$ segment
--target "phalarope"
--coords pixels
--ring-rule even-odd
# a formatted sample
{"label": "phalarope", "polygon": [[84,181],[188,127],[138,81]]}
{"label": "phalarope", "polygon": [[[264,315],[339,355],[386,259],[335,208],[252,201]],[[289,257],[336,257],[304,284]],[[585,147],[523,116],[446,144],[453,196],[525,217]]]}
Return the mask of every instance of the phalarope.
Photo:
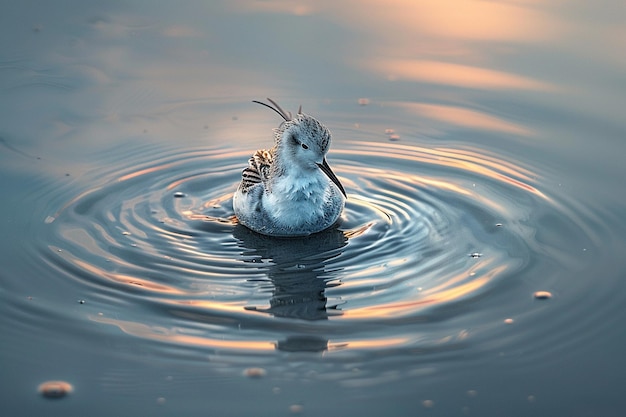
{"label": "phalarope", "polygon": [[241,224],[259,233],[272,236],[305,236],[327,229],[335,223],[344,208],[346,193],[342,185],[329,166],[325,158],[329,148],[331,136],[327,128],[314,118],[302,113],[301,106],[294,118],[290,112],[286,112],[274,101],[268,98],[271,105],[258,101],[253,102],[266,106],[280,115],[285,120],[275,130],[275,146],[268,150],[257,150],[249,160],[249,166],[243,170],[241,182],[233,197],[233,206],[236,216]]}

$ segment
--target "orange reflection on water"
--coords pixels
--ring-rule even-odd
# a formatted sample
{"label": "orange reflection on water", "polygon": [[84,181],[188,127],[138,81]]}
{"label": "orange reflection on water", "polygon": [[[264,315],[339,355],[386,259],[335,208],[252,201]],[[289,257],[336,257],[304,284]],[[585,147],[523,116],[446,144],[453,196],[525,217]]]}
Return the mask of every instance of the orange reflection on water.
{"label": "orange reflection on water", "polygon": [[109,272],[83,261],[79,259],[73,258],[73,262],[78,266],[98,277],[103,277],[108,280],[128,285],[132,285],[152,291],[161,293],[174,294],[183,294],[183,292],[173,287],[156,283],[152,281],[128,275]]}
{"label": "orange reflection on water", "polygon": [[89,316],[90,320],[100,323],[117,326],[123,332],[130,335],[147,339],[161,342],[181,344],[187,346],[195,346],[209,349],[213,349],[217,348],[235,350],[258,351],[269,351],[275,349],[275,343],[267,341],[255,341],[212,339],[208,337],[195,336],[182,334],[173,329],[157,326],[150,326],[146,324],[137,322],[114,319],[101,316]]}
{"label": "orange reflection on water", "polygon": [[374,64],[374,69],[385,74],[388,78],[404,80],[425,82],[471,88],[496,89],[552,90],[552,86],[526,77],[499,71],[477,67],[436,61],[416,60],[404,59],[406,60],[390,60]]}
{"label": "orange reflection on water", "polygon": [[[562,25],[535,5],[527,7],[528,0],[508,1],[486,1],[464,0],[447,1],[427,0],[366,0],[357,2],[353,0],[345,3],[344,8],[334,11],[344,20],[350,22],[358,21],[366,27],[377,28],[388,33],[380,33],[386,37],[404,38],[406,42],[415,42],[417,34],[423,37],[436,37],[469,40],[519,41],[523,42],[544,40],[553,37],[563,31]],[[380,25],[380,22],[393,22],[394,26]],[[337,2],[326,1],[321,4],[336,5]]]}
{"label": "orange reflection on water", "polygon": [[400,105],[410,111],[429,118],[445,122],[450,124],[491,131],[498,131],[527,136],[532,133],[524,127],[481,112],[460,107],[418,103],[404,103]]}
{"label": "orange reflection on water", "polygon": [[[409,301],[402,301],[376,305],[354,310],[345,310],[343,317],[348,318],[369,319],[391,317],[399,317],[411,315],[415,315],[420,310],[427,307],[440,306],[464,299],[476,294],[498,275],[502,273],[507,269],[507,265],[501,265],[492,268],[489,272],[483,275],[475,277],[469,277],[465,272],[456,276],[451,277],[439,285],[420,292],[416,292],[416,296],[415,300]],[[487,267],[486,263],[481,264],[477,264],[475,268],[482,267]]]}
{"label": "orange reflection on water", "polygon": [[[525,190],[544,199],[549,199],[546,195],[528,183],[532,180],[533,173],[501,159],[469,150],[465,150],[441,148],[430,148],[390,143],[380,144],[368,143],[364,150],[361,142],[354,142],[354,149],[350,151],[350,155],[361,155],[367,157],[379,157],[384,154],[392,158],[451,167],[470,173],[478,174],[495,180],[499,182],[504,182]],[[383,175],[403,181],[407,181],[430,184],[442,189],[446,189],[457,192],[467,194],[466,190],[448,181],[441,181],[417,176],[413,174],[397,175],[381,173]]]}
{"label": "orange reflection on water", "polygon": [[400,346],[408,344],[411,341],[407,338],[390,338],[388,339],[366,340],[357,340],[345,342],[338,342],[330,344],[330,350],[343,349],[349,348],[350,349],[373,349],[386,348],[396,346]]}
{"label": "orange reflection on water", "polygon": [[127,174],[119,178],[117,182],[122,182],[131,179],[136,178],[143,175],[171,168],[174,164],[170,163],[170,164],[161,165],[143,169]]}

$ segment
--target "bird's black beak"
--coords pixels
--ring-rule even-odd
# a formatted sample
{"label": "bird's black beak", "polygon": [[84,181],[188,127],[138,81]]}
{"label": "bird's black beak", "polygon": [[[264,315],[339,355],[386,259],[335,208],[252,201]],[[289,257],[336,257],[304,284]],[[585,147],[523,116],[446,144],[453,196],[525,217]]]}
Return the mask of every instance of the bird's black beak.
{"label": "bird's black beak", "polygon": [[317,164],[318,166],[329,178],[339,189],[346,198],[347,198],[347,196],[344,188],[328,164],[325,158],[324,157],[322,164]]}

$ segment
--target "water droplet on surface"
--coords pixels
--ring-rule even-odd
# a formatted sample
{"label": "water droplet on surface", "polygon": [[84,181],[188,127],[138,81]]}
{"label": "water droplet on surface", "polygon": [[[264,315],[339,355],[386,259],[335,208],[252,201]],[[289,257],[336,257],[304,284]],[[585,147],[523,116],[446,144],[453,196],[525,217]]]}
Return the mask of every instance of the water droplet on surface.
{"label": "water droplet on surface", "polygon": [[434,407],[434,401],[430,400],[424,400],[422,403],[422,405],[426,408],[430,408]]}
{"label": "water droplet on surface", "polygon": [[552,293],[551,293],[547,291],[538,291],[534,293],[534,298],[542,300],[548,299],[552,298]]}
{"label": "water droplet on surface", "polygon": [[251,367],[253,368],[248,368],[244,370],[243,374],[247,377],[252,378],[260,378],[264,377],[267,373],[265,369],[258,367]]}
{"label": "water droplet on surface", "polygon": [[73,391],[72,385],[64,381],[47,381],[38,386],[38,390],[40,394],[47,398],[61,398],[69,394]]}
{"label": "water droplet on surface", "polygon": [[181,192],[175,192],[173,196],[176,198],[180,198],[185,197],[185,194]]}

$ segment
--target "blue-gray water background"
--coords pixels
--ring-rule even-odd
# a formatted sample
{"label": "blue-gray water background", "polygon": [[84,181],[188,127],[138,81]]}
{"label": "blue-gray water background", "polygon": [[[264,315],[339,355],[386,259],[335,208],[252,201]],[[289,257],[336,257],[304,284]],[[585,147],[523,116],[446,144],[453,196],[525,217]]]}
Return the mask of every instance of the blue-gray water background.
{"label": "blue-gray water background", "polygon": [[[6,2],[0,9],[0,207],[0,414],[4,416],[218,415],[479,416],[623,416],[625,408],[625,331],[626,137],[626,4],[622,1],[316,1],[32,1]],[[278,115],[250,102],[270,96],[292,112],[299,106],[329,127],[334,137],[328,160],[348,191],[347,208],[337,229],[309,239],[289,241],[260,238],[235,223],[230,202],[241,171],[253,150],[270,146]],[[48,380],[68,381],[74,392],[62,399],[44,399],[37,386]],[[533,297],[538,290],[552,294],[547,300]]]}

